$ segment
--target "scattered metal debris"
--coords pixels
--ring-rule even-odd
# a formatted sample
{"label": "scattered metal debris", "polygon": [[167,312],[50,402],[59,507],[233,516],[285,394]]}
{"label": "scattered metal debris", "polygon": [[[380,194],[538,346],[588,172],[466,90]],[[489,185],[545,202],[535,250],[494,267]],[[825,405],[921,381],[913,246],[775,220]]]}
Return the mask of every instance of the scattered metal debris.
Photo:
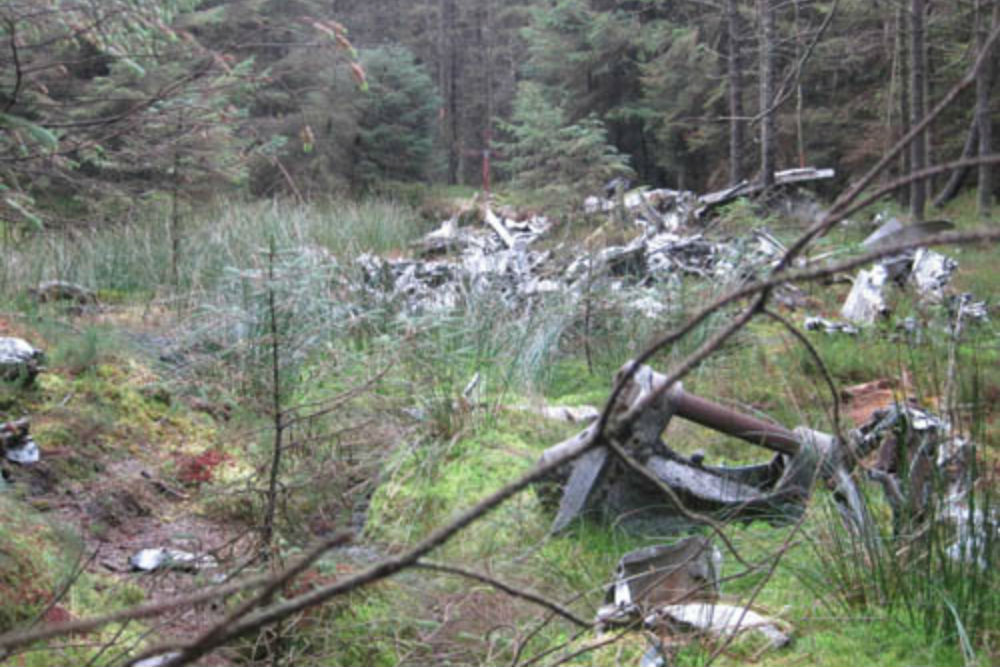
{"label": "scattered metal debris", "polygon": [[859,429],[859,440],[869,450],[878,448],[877,462],[868,468],[868,477],[881,485],[893,513],[894,525],[897,531],[908,521],[922,522],[927,521],[944,522],[954,527],[956,536],[945,552],[951,559],[972,562],[982,568],[986,563],[987,545],[1000,543],[1000,517],[970,505],[967,500],[973,486],[971,474],[974,451],[969,441],[953,433],[951,423],[939,416],[911,405],[895,405],[874,414],[869,422]]}
{"label": "scattered metal debris", "polygon": [[129,667],[162,667],[181,655],[181,652],[173,651],[149,657],[135,662],[129,663]]}
{"label": "scattered metal debris", "polygon": [[0,445],[7,460],[24,465],[36,463],[40,460],[40,450],[29,434],[30,422],[26,417],[15,421],[0,424]]}
{"label": "scattered metal debris", "polygon": [[[419,259],[386,259],[364,254],[354,262],[361,275],[360,284],[346,287],[354,296],[381,305],[397,304],[405,314],[443,312],[455,308],[472,295],[489,294],[512,309],[523,309],[545,294],[562,293],[575,300],[599,282],[619,296],[630,311],[657,318],[668,310],[650,288],[657,283],[675,287],[684,275],[737,282],[750,279],[762,269],[772,266],[786,252],[783,244],[765,230],[754,230],[748,237],[713,241],[689,230],[715,206],[741,196],[751,196],[762,191],[756,184],[742,184],[737,188],[701,197],[689,192],[666,189],[622,191],[623,183],[616,182],[609,198],[591,197],[584,202],[584,209],[591,214],[607,213],[617,235],[624,231],[626,242],[595,248],[564,263],[555,253],[530,249],[552,229],[552,223],[542,215],[519,220],[512,211],[502,209],[497,213],[487,205],[458,213],[414,244]],[[833,177],[833,170],[799,169],[777,173],[779,185]]]}
{"label": "scattered metal debris", "polygon": [[664,654],[662,646],[658,642],[650,645],[640,660],[639,667],[668,667],[669,663],[667,656]]}
{"label": "scattered metal debris", "polygon": [[749,631],[758,631],[769,640],[771,648],[781,648],[786,646],[792,641],[790,635],[781,630],[778,622],[742,606],[714,603],[693,603],[691,604],[667,605],[659,608],[656,613],[646,618],[645,623],[647,627],[654,628],[661,624],[686,629],[690,628],[717,637],[725,637]]}
{"label": "scattered metal debris", "polygon": [[938,304],[943,298],[943,292],[959,264],[951,258],[926,248],[921,248],[915,251],[910,274],[910,281],[916,288],[919,295],[926,301]]}
{"label": "scattered metal debris", "polygon": [[44,353],[40,350],[35,348],[25,340],[19,338],[5,337],[0,337],[0,380],[9,381],[22,380],[27,383],[32,383],[41,370],[44,359]]}
{"label": "scattered metal debris", "polygon": [[[859,271],[852,289],[842,307],[842,316],[853,323],[861,325],[871,324],[889,312],[886,300],[886,291],[891,283],[895,282],[901,287],[912,286],[921,300],[926,303],[937,304],[946,301],[946,289],[958,265],[957,260],[927,248],[920,248],[889,257],[870,268]],[[876,248],[923,239],[954,227],[953,223],[945,220],[931,221],[905,226],[897,219],[891,218],[861,243],[865,247]],[[985,314],[985,302],[980,309],[975,307],[974,312]],[[973,303],[970,295],[967,302]]]}
{"label": "scattered metal debris", "polygon": [[891,218],[862,242],[862,246],[869,249],[891,246],[920,240],[948,230],[954,229],[954,224],[946,220],[927,221],[904,226],[897,218]]}
{"label": "scattered metal debris", "polygon": [[598,419],[600,415],[600,410],[593,406],[584,405],[582,406],[543,406],[539,407],[531,406],[524,406],[520,408],[528,411],[537,413],[546,418],[569,423],[589,423]]}
{"label": "scattered metal debris", "polygon": [[[716,192],[703,195],[697,198],[698,207],[694,213],[695,218],[702,219],[715,209],[741,197],[751,197],[759,194],[764,191],[764,187],[760,181],[750,182],[745,180],[733,186]],[[832,179],[836,172],[832,169],[819,169],[811,167],[806,167],[774,172],[774,186],[784,186],[813,181]]]}
{"label": "scattered metal debris", "polygon": [[132,570],[150,572],[161,570],[173,570],[189,572],[194,572],[217,567],[218,563],[215,558],[210,555],[197,555],[193,553],[168,547],[142,549],[128,559]]}
{"label": "scattered metal debris", "polygon": [[974,295],[968,292],[959,294],[953,296],[949,303],[950,308],[956,317],[967,320],[970,319],[977,321],[984,322],[989,320],[989,309],[986,301],[976,301]]}
{"label": "scattered metal debris", "polygon": [[362,275],[361,289],[353,289],[359,296],[381,304],[397,303],[408,313],[447,311],[458,306],[471,295],[489,294],[513,310],[520,310],[545,294],[560,293],[577,300],[597,285],[603,285],[620,296],[633,312],[656,318],[668,311],[661,293],[651,293],[651,288],[658,283],[675,287],[684,275],[717,280],[746,280],[778,260],[785,247],[765,230],[754,230],[747,238],[714,242],[697,233],[685,236],[679,234],[679,217],[666,214],[686,198],[673,191],[634,192],[625,197],[626,206],[646,215],[635,219],[634,237],[623,245],[609,245],[577,256],[565,266],[553,252],[532,250],[531,246],[549,231],[551,224],[541,216],[520,222],[499,216],[489,209],[484,209],[482,229],[459,228],[454,217],[416,245],[428,259],[384,259],[366,254],[355,260]]}
{"label": "scattered metal debris", "polygon": [[853,325],[842,322],[836,322],[819,317],[807,317],[804,321],[803,327],[809,331],[822,331],[828,334],[844,334],[853,336],[858,334],[859,330]]}
{"label": "scattered metal debris", "polygon": [[614,582],[607,590],[605,604],[598,610],[596,620],[602,626],[630,623],[660,606],[696,600],[716,600],[718,592],[722,555],[706,537],[694,536],[670,545],[650,546],[627,553],[619,560]]}

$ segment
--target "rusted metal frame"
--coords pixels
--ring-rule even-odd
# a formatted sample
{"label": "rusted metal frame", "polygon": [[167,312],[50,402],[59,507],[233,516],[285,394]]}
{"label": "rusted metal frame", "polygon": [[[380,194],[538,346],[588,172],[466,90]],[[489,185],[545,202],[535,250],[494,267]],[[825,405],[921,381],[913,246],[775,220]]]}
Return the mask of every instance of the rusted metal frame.
{"label": "rusted metal frame", "polygon": [[794,455],[799,452],[800,446],[798,439],[793,432],[779,425],[741,413],[731,408],[697,396],[682,390],[671,394],[671,401],[675,410],[675,415],[717,431],[772,450],[787,455]]}

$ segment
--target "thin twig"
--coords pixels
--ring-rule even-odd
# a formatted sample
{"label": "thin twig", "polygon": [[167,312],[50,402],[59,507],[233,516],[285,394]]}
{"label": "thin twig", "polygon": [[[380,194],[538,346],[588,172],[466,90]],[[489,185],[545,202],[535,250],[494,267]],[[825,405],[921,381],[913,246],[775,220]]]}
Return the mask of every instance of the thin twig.
{"label": "thin twig", "polygon": [[[551,663],[550,667],[556,667],[571,661],[580,656],[612,644],[618,641],[631,632],[631,628],[626,628],[618,633],[599,641],[594,642],[577,650],[560,657],[556,662]],[[526,663],[526,666],[532,663]]]}
{"label": "thin twig", "polygon": [[527,600],[545,608],[577,625],[582,628],[590,629],[594,624],[584,620],[562,605],[533,592],[516,588],[492,576],[455,566],[421,560],[415,563],[415,567],[465,577],[485,583],[512,596]]}
{"label": "thin twig", "polygon": [[810,340],[802,332],[783,316],[769,309],[764,309],[764,314],[780,324],[794,337],[800,342],[819,369],[830,391],[832,403],[832,429],[839,442],[846,443],[841,430],[841,408],[839,395],[833,377],[824,361]]}

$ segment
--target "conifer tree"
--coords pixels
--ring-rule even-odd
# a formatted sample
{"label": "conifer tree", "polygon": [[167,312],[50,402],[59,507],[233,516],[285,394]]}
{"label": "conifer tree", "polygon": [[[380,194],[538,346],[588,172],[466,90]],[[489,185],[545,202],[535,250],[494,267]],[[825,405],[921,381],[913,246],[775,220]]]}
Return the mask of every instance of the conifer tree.
{"label": "conifer tree", "polygon": [[525,82],[519,87],[511,123],[501,123],[501,128],[510,139],[502,145],[502,152],[508,157],[507,168],[515,183],[522,187],[537,191],[549,202],[564,209],[577,207],[586,196],[601,192],[603,185],[615,176],[632,176],[627,157],[610,143],[603,121],[592,115],[570,124],[564,109],[546,98],[543,87],[537,83]]}
{"label": "conifer tree", "polygon": [[358,97],[361,109],[358,138],[356,142],[355,178],[358,185],[369,186],[378,179],[401,180],[423,180],[429,175],[434,139],[436,114],[440,104],[431,76],[423,66],[418,64],[410,50],[400,46],[390,46],[361,52],[361,58],[368,78],[369,90]]}

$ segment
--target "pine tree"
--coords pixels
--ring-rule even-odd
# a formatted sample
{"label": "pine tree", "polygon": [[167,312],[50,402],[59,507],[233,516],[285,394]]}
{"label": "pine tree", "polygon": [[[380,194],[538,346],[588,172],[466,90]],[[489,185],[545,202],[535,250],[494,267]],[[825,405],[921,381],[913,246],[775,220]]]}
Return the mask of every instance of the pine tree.
{"label": "pine tree", "polygon": [[400,46],[392,46],[360,52],[367,75],[370,89],[359,98],[360,108],[359,132],[356,144],[356,184],[369,187],[379,179],[410,181],[426,179],[429,174],[434,138],[436,114],[440,104],[431,76],[423,66],[418,64],[410,50]]}
{"label": "pine tree", "polygon": [[519,87],[511,123],[501,123],[501,128],[509,137],[500,150],[508,157],[507,168],[515,184],[520,187],[535,191],[547,202],[563,211],[577,210],[585,197],[600,191],[607,181],[617,176],[630,176],[632,171],[628,164],[628,158],[609,142],[605,125],[594,115],[569,124],[563,108],[547,99],[543,87],[537,83],[525,82]]}

